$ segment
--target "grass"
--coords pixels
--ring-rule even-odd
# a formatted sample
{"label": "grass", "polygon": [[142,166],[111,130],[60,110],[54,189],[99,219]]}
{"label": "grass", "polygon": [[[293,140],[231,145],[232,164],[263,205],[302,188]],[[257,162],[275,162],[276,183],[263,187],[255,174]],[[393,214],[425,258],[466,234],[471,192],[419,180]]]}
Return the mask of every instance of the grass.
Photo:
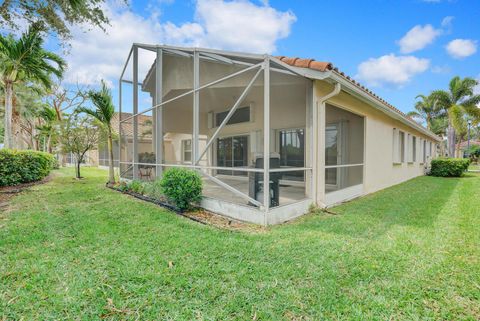
{"label": "grass", "polygon": [[438,320],[480,320],[480,176],[473,174],[457,179],[422,177],[332,209],[340,215],[311,214],[293,223],[273,227],[261,233],[228,231],[199,224],[152,205],[104,188],[106,172],[95,169],[84,169],[85,180],[75,181],[72,169],[63,169],[48,184],[36,186],[11,200],[12,211],[0,214],[0,320],[132,320],[136,319],[177,320]]}
{"label": "grass", "polygon": [[469,170],[478,171],[480,171],[480,165],[478,164],[472,164],[469,166]]}

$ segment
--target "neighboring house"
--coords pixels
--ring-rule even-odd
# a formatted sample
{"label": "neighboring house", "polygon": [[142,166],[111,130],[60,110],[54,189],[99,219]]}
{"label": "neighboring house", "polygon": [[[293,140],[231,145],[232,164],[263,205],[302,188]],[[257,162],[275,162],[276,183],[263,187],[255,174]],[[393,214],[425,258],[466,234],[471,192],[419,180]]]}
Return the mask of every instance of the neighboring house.
{"label": "neighboring house", "polygon": [[470,147],[473,146],[480,146],[480,141],[472,140],[471,139],[469,143],[467,142],[469,141],[463,141],[457,144],[455,157],[463,158],[467,157],[466,153],[468,148],[468,146],[470,143]]}
{"label": "neighboring house", "polygon": [[[153,167],[155,160],[154,144],[155,140],[152,137],[153,124],[152,117],[148,115],[139,115],[135,118],[138,119],[137,130],[137,145],[138,163],[141,164],[139,168],[139,178],[151,180],[155,178]],[[169,132],[164,134],[163,152],[166,158],[178,164],[191,164],[191,135]],[[125,159],[131,162],[133,158],[133,147],[134,127],[133,122],[126,122],[122,124],[122,140],[123,146],[128,146],[123,155]],[[112,127],[116,138],[113,142],[114,168],[119,166],[120,149],[118,137],[120,122],[120,113],[115,113],[112,122]],[[106,142],[99,144],[98,153],[98,163],[100,167],[108,167],[109,163],[108,148]],[[132,168],[127,168],[121,172],[121,177],[132,175]],[[132,117],[132,113],[121,112],[121,119]],[[201,142],[205,142],[206,137],[200,137]]]}
{"label": "neighboring house", "polygon": [[[142,166],[147,165],[140,161],[143,139],[139,131],[128,129],[138,127],[145,115],[151,117],[152,142],[150,150],[154,155],[155,176],[172,167],[196,168],[204,177],[204,197],[201,205],[209,210],[238,219],[265,225],[283,222],[306,213],[311,205],[325,207],[376,191],[424,174],[425,168],[436,153],[440,138],[417,123],[327,62],[319,62],[314,60],[239,53],[205,49],[134,44],[126,66],[131,65],[136,72],[121,73],[120,109],[132,111],[135,116],[122,114],[120,128],[120,166],[123,179],[142,178]],[[147,93],[151,98],[151,105],[145,107],[139,97]],[[270,186],[268,194],[263,192],[264,181],[268,181]],[[149,55],[156,57],[155,61],[138,60]],[[146,73],[138,67],[153,64]],[[271,158],[263,168],[263,157]],[[123,92],[133,96],[125,98]]]}

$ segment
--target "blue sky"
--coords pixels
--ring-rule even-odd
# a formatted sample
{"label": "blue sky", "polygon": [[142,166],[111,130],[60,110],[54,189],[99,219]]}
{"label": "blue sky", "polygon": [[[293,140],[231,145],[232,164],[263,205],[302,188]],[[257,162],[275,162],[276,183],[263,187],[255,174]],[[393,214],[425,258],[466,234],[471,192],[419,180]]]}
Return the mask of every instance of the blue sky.
{"label": "blue sky", "polygon": [[103,78],[110,80],[115,94],[119,71],[132,42],[141,42],[210,47],[224,49],[313,58],[323,61],[330,61],[341,70],[354,77],[391,103],[403,111],[412,110],[416,94],[427,93],[433,89],[446,88],[450,79],[456,75],[480,78],[480,54],[477,49],[480,39],[480,4],[476,1],[453,0],[355,1],[259,1],[235,0],[231,1],[213,0],[184,1],[174,0],[146,0],[132,2],[128,8],[116,2],[109,2],[106,8],[112,22],[107,35],[97,30],[88,31],[75,29],[71,52],[67,59],[70,67],[65,82],[93,85]]}

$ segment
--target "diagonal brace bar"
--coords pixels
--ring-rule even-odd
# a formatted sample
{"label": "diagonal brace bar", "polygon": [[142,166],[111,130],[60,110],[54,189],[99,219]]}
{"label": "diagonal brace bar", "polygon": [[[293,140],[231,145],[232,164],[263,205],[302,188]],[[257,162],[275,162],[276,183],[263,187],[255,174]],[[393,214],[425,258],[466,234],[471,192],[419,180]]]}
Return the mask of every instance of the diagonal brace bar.
{"label": "diagonal brace bar", "polygon": [[209,174],[204,170],[200,172],[209,179],[213,181],[215,183],[226,189],[239,196],[253,204],[261,208],[263,204],[240,191],[223,182],[217,178]]}
{"label": "diagonal brace bar", "polygon": [[205,154],[208,150],[219,134],[220,132],[230,119],[233,115],[236,110],[243,101],[248,94],[254,83],[264,68],[260,68],[250,81],[227,115],[210,139],[207,143],[205,148],[203,151],[195,161],[196,166],[200,160]]}
{"label": "diagonal brace bar", "polygon": [[[140,114],[144,114],[152,110],[162,106],[176,100],[186,96],[195,92],[212,86],[219,83],[235,77],[254,69],[261,67],[264,62],[257,64],[233,73],[228,75],[224,77],[213,81],[204,85],[202,85],[196,89],[193,89],[186,92],[170,99],[165,101],[141,112]],[[121,122],[124,122],[138,115],[137,114],[124,118]]]}

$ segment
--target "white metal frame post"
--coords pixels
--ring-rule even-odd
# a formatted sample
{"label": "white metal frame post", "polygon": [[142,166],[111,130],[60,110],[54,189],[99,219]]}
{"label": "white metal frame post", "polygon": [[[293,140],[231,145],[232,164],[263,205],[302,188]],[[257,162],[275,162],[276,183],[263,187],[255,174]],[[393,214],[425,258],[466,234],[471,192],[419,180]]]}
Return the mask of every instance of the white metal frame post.
{"label": "white metal frame post", "polygon": [[314,189],[314,178],[313,174],[314,162],[314,148],[313,148],[315,139],[314,138],[314,121],[313,117],[314,113],[314,81],[307,79],[306,82],[306,119],[305,142],[305,157],[306,167],[310,167],[311,169],[304,172],[305,178],[305,187],[307,196],[313,199],[315,198]]}
{"label": "white metal frame post", "polygon": [[198,160],[199,152],[199,108],[200,110],[199,101],[199,94],[200,78],[199,71],[200,55],[199,51],[195,50],[193,54],[193,78],[194,76],[193,83],[194,90],[193,99],[193,126],[192,149],[192,160]]}
{"label": "white metal frame post", "polygon": [[270,61],[269,56],[265,56],[264,61],[264,151],[263,160],[264,158],[263,185],[264,191],[263,195],[264,213],[264,225],[266,226],[268,222],[267,216],[269,211],[270,205]]}
{"label": "white metal frame post", "polygon": [[[138,111],[138,47],[134,45],[133,48],[133,91],[132,89],[133,95],[133,140],[132,144],[133,148],[133,179],[138,179],[138,115],[137,117]],[[128,148],[128,141],[127,146]]]}
{"label": "white metal frame post", "polygon": [[[156,169],[156,176],[161,178],[162,172],[162,166],[158,165],[163,163],[163,146],[164,142],[163,131],[163,106],[161,106],[152,110],[155,111],[155,141]],[[163,51],[161,48],[157,48],[156,54],[155,77],[155,105],[159,106],[162,102],[163,96]]]}
{"label": "white metal frame post", "polygon": [[122,161],[122,85],[123,73],[119,80],[119,92],[118,90],[119,111],[118,118],[119,116],[118,126],[119,126],[118,130],[119,136],[118,142],[119,146],[119,165],[118,163],[119,169],[119,175],[121,179],[122,171],[122,167],[120,162]]}

